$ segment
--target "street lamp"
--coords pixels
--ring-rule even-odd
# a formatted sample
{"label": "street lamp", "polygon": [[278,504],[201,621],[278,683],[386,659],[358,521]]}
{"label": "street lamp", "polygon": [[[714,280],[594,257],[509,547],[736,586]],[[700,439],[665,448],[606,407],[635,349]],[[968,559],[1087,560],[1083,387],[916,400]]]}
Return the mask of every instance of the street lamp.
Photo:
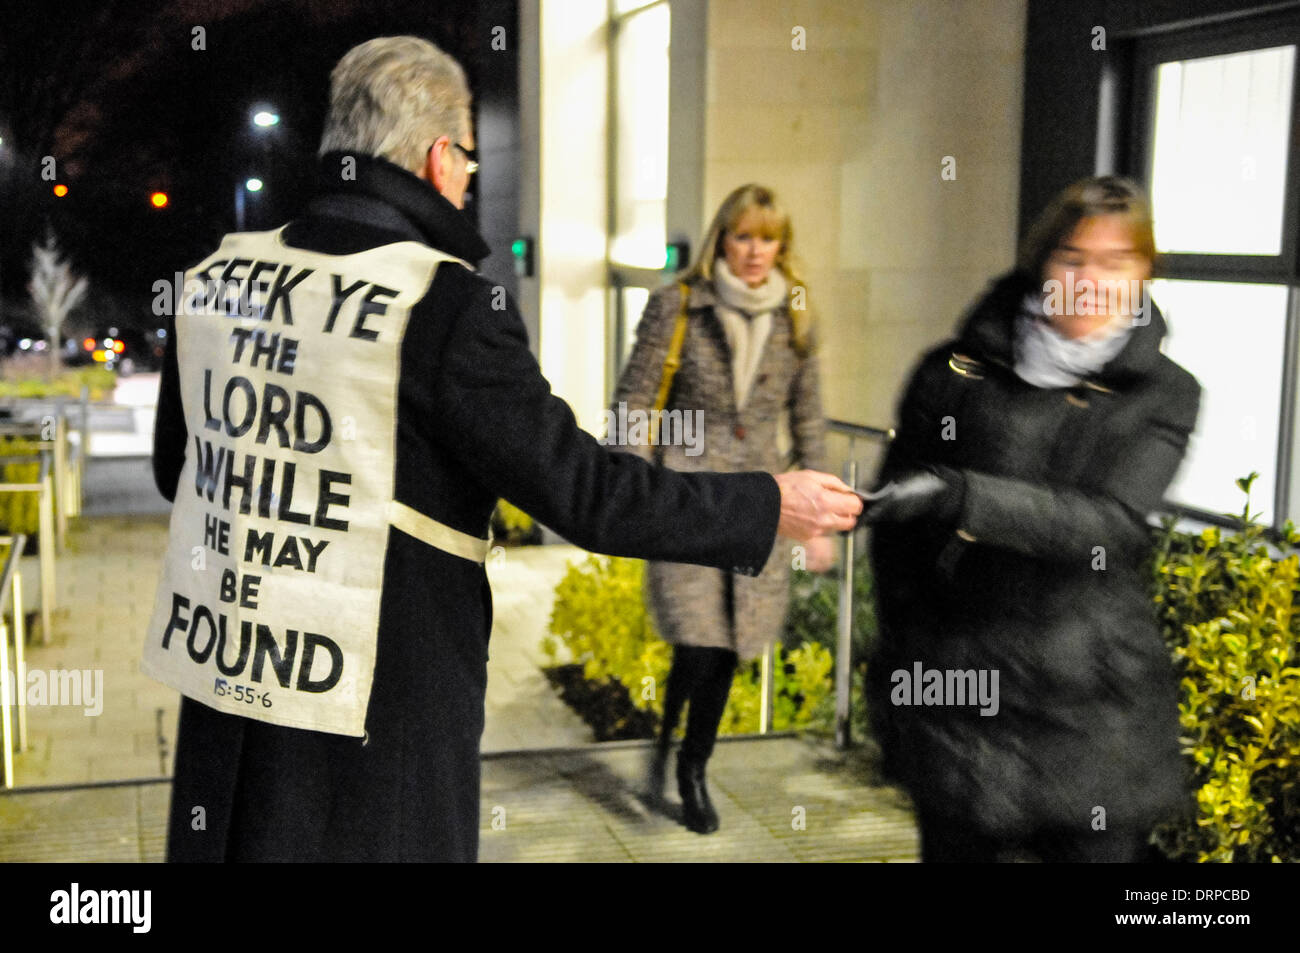
{"label": "street lamp", "polygon": [[244,181],[237,183],[235,193],[236,225],[236,231],[241,232],[245,229],[246,204],[246,193],[259,193],[265,185],[259,177],[249,177]]}
{"label": "street lamp", "polygon": [[[261,150],[264,154],[269,152],[270,145],[267,132],[280,124],[280,116],[274,109],[263,104],[250,110],[249,120],[254,132],[261,141]],[[246,213],[247,193],[259,193],[264,187],[264,181],[258,177],[249,177],[243,181],[238,181],[235,188],[236,231],[243,231],[245,227]]]}

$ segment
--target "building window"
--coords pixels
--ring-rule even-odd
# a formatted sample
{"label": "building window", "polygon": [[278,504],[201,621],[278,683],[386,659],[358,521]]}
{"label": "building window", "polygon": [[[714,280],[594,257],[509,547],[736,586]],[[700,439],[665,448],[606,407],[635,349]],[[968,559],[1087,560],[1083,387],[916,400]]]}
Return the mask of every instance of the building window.
{"label": "building window", "polygon": [[611,394],[632,346],[639,320],[650,292],[665,280],[668,167],[670,7],[666,0],[647,3],[634,0],[612,0],[610,21],[609,196],[609,251],[610,325],[606,390]]}
{"label": "building window", "polygon": [[612,56],[614,77],[612,129],[614,133],[613,154],[614,186],[611,197],[613,209],[610,261],[642,268],[663,268],[665,254],[668,141],[669,5],[664,1],[613,20]]}
{"label": "building window", "polygon": [[1158,248],[1165,253],[1276,256],[1282,252],[1282,232],[1295,53],[1295,46],[1160,63],[1154,74],[1155,102],[1150,179]]}
{"label": "building window", "polygon": [[1276,527],[1300,514],[1300,484],[1296,484],[1297,310],[1300,305],[1300,264],[1297,245],[1300,197],[1300,137],[1297,133],[1296,36],[1300,35],[1300,16],[1248,21],[1139,38],[1134,42],[1130,167],[1151,193],[1161,278],[1152,282],[1152,296],[1171,326],[1164,351],[1198,377],[1203,387],[1200,417],[1184,466],[1167,494],[1170,502],[1203,519],[1241,511],[1243,498],[1233,481],[1254,470],[1260,474],[1251,493],[1251,510]]}

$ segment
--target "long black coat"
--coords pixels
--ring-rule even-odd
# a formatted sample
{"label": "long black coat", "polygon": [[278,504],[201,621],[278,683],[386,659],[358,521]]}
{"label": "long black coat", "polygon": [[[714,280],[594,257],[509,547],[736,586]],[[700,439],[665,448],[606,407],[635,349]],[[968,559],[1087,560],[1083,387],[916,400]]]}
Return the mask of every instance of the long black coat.
{"label": "long black coat", "polygon": [[[479,745],[483,726],[491,595],[483,566],[428,546],[403,532],[389,531],[376,660],[364,739],[265,724],[182,700],[168,843],[169,860],[475,860],[479,825]],[[517,310],[487,280],[454,263],[445,263],[411,314],[401,347],[397,415],[396,499],[464,533],[485,538],[497,497],[505,497],[581,547],[614,555],[683,561],[758,574],[772,549],[779,513],[779,489],[770,474],[680,474],[604,448],[579,428],[569,407],[552,393],[527,345],[526,331]],[[339,256],[397,241],[415,240],[474,263],[489,251],[461,213],[430,186],[389,162],[358,157],[356,180],[340,180],[338,155],[324,157],[321,196],[284,233],[287,244]],[[169,337],[155,436],[155,478],[164,496],[174,500],[187,443],[172,333]]]}
{"label": "long black coat", "polygon": [[[1013,315],[1033,283],[1015,273],[1004,278],[972,309],[956,338],[925,355],[902,397],[897,435],[883,465],[881,481],[928,463],[961,469],[967,488],[956,525],[926,520],[875,527],[871,552],[879,602],[881,640],[868,668],[869,707],[888,770],[927,810],[959,819],[991,835],[1018,838],[1043,827],[1087,832],[1103,808],[1106,827],[1144,828],[1185,797],[1185,774],[1178,743],[1176,680],[1139,567],[1152,545],[1146,519],[1159,505],[1180,464],[1198,413],[1200,387],[1193,377],[1159,351],[1166,324],[1156,308],[1100,373],[1072,388],[1040,389],[1023,382],[1012,370]],[[919,660],[925,670],[998,670],[998,714],[982,716],[976,706],[897,705],[895,671],[912,671]]]}

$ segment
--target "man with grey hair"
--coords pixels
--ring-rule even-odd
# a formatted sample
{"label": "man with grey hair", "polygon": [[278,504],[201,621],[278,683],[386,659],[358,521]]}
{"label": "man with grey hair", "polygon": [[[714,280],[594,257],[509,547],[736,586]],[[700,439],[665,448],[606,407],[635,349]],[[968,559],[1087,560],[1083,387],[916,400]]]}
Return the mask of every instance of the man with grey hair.
{"label": "man with grey hair", "polygon": [[[373,39],[354,48],[341,60],[332,73],[330,107],[319,151],[322,156],[330,152],[379,156],[421,177],[434,157],[433,149],[461,148],[462,142],[472,151],[470,112],[471,97],[462,68],[455,60],[427,41],[410,36]],[[468,176],[456,180],[447,199],[460,208]],[[429,141],[430,130],[444,131],[446,135]]]}
{"label": "man with grey hair", "polygon": [[688,562],[756,574],[771,557],[777,533],[798,540],[852,528],[862,504],[840,480],[820,473],[679,473],[606,449],[578,426],[569,406],[549,392],[514,304],[473,270],[489,251],[460,210],[475,163],[469,93],[460,66],[426,40],[393,36],[367,41],[346,54],[332,74],[330,110],[321,145],[320,192],[301,217],[273,232],[234,234],[191,272],[205,307],[179,311],[168,345],[155,434],[154,478],[173,506],[169,546],[141,669],[183,692],[167,852],[170,860],[476,860],[479,823],[479,760],[492,606],[484,563],[491,512],[503,496],[584,549],[616,555]]}

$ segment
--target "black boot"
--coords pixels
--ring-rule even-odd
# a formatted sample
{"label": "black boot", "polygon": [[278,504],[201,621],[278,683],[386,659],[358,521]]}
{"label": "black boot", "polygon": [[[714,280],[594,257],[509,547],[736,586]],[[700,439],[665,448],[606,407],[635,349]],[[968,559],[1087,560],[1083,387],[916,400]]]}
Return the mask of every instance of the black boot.
{"label": "black boot", "polygon": [[705,780],[705,761],[694,761],[687,758],[679,751],[677,767],[677,780],[683,807],[683,820],[688,829],[701,834],[707,834],[716,831],[719,826],[719,819],[709,797]]}
{"label": "black boot", "polygon": [[671,746],[671,736],[664,732],[657,740],[652,750],[647,772],[646,793],[649,799],[654,802],[662,802],[664,798],[664,791],[666,775],[666,764]]}

